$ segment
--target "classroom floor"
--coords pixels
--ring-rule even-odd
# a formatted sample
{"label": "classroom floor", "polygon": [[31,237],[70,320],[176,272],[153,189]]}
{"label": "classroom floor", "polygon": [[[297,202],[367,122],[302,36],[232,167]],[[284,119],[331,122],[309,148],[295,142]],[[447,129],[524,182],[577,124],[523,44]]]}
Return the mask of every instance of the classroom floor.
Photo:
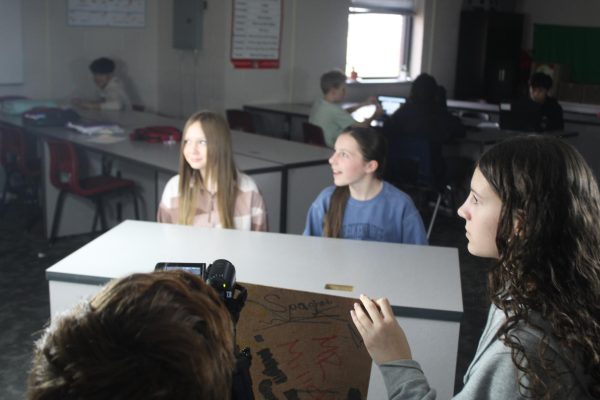
{"label": "classroom floor", "polygon": [[[35,210],[30,206],[11,203],[0,213],[0,350],[0,400],[24,399],[27,373],[30,365],[33,341],[38,337],[49,316],[49,296],[44,270],[96,237],[93,235],[81,235],[59,240],[51,247],[42,236],[40,223],[36,225],[27,233],[25,229],[28,218]],[[473,356],[486,319],[489,304],[486,298],[486,273],[489,262],[473,257],[467,253],[463,221],[457,217],[439,216],[430,241],[431,245],[455,247],[459,248],[459,253],[463,295],[464,315],[461,325],[456,376],[456,391],[462,387],[462,378]]]}

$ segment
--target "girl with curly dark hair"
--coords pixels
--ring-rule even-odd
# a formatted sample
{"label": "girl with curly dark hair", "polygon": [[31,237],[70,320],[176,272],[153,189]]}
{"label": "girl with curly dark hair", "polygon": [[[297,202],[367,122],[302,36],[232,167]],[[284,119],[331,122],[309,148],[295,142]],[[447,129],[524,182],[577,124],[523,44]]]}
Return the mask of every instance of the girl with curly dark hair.
{"label": "girl with curly dark hair", "polygon": [[[495,146],[483,155],[473,175],[470,196],[457,212],[465,220],[469,253],[498,260],[489,273],[489,289],[492,306],[474,359],[465,376],[463,390],[456,395],[456,399],[600,399],[600,195],[597,183],[588,165],[574,148],[557,138],[533,135],[505,141]],[[350,313],[371,355],[382,371],[391,399],[435,399],[435,391],[430,388],[419,364],[411,359],[410,348],[401,327],[397,323],[387,299],[372,300],[365,296],[360,296],[366,313],[358,303]]]}

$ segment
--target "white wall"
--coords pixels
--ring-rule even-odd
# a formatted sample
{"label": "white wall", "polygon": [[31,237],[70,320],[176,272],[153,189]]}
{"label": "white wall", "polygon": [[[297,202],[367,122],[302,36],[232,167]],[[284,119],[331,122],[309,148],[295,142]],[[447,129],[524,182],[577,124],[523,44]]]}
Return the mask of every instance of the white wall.
{"label": "white wall", "polygon": [[[204,47],[196,52],[176,50],[171,47],[172,29],[172,0],[147,0],[146,26],[140,29],[71,27],[66,24],[66,0],[23,0],[24,84],[14,86],[0,86],[0,94],[23,94],[38,98],[68,98],[76,94],[89,95],[94,89],[87,66],[91,60],[99,56],[114,57],[130,83],[134,102],[170,115],[185,116],[200,108],[221,110],[251,103],[282,102],[309,102],[320,95],[318,80],[323,72],[335,67],[344,68],[348,0],[285,0],[282,31],[280,68],[260,70],[234,69],[229,60],[232,0],[208,0],[204,20]],[[454,81],[460,8],[461,0],[417,0],[418,7],[424,14],[415,17],[412,71],[413,77],[422,71],[432,73],[452,93]],[[357,85],[357,97],[382,93],[382,86]],[[396,85],[387,92],[401,94],[407,91],[407,85]],[[543,0],[531,0],[533,4]]]}
{"label": "white wall", "polygon": [[23,79],[22,32],[21,17],[21,4],[20,0],[0,0],[0,54],[3,54],[0,58],[0,84],[20,84]]}
{"label": "white wall", "polygon": [[235,69],[230,61],[230,40],[232,8],[231,0],[209,1],[204,17],[204,33],[203,48],[196,52],[171,49],[172,15],[172,0],[160,0],[158,6],[158,76],[157,80],[158,108],[163,113],[184,117],[196,110],[206,108],[222,111],[228,108],[238,108],[250,103],[287,102],[309,102],[319,95],[318,81],[322,73],[334,67],[343,68],[345,64],[348,0],[283,0],[283,11],[280,62],[280,67],[276,69]]}
{"label": "white wall", "polygon": [[434,0],[429,13],[429,24],[425,27],[427,34],[423,43],[424,49],[424,71],[433,75],[439,83],[445,87],[450,98],[454,91],[454,88],[460,20],[460,13],[462,4],[462,0]]}
{"label": "white wall", "polygon": [[224,66],[229,45],[226,41],[229,32],[227,25],[228,17],[227,10],[229,1],[209,1],[204,14],[204,22],[202,48],[196,52],[172,48],[172,36],[173,0],[158,0],[159,28],[159,37],[156,45],[158,56],[158,75],[157,82],[158,98],[158,110],[166,114],[181,117],[185,117],[200,109],[219,109],[223,108],[225,72]]}
{"label": "white wall", "polygon": [[[332,68],[343,68],[345,62],[348,0],[287,0],[282,3],[284,8],[280,68],[261,70],[234,69],[229,61],[232,0],[208,0],[208,6],[205,12],[203,49],[195,52],[172,49],[172,0],[147,0],[146,26],[140,29],[130,28],[70,27],[66,22],[66,0],[23,0],[24,84],[14,86],[0,86],[0,94],[24,94],[31,97],[67,99],[75,95],[90,96],[94,89],[87,66],[95,57],[108,56],[116,60],[121,73],[129,83],[134,102],[170,115],[185,116],[200,108],[221,110],[251,103],[282,102],[310,102],[320,95],[319,78],[322,73]],[[425,38],[424,51],[418,50],[418,65],[427,63],[429,70],[448,88],[453,87],[455,42],[458,26],[454,21],[459,17],[453,5],[459,0],[418,0],[425,10],[437,9],[434,15],[428,14],[424,19],[421,36]],[[381,86],[358,85],[360,96],[387,92],[391,94],[401,94],[406,91],[406,85],[398,85],[387,91]]]}
{"label": "white wall", "polygon": [[147,5],[146,28],[136,28],[74,27],[66,25],[67,0],[22,0],[24,84],[16,86],[0,86],[0,95],[17,93],[37,98],[48,98],[68,100],[73,95],[92,95],[94,88],[87,66],[95,58],[102,56],[114,58],[117,63],[118,72],[129,86],[134,102],[142,101],[152,107],[156,105],[157,97],[156,79],[157,75],[156,57],[157,28],[156,1],[148,0]]}
{"label": "white wall", "polygon": [[320,77],[324,72],[336,68],[345,70],[346,54],[346,43],[348,27],[348,0],[326,0],[301,0],[296,2],[296,10],[294,19],[291,23],[294,38],[291,64],[292,84],[290,100],[294,102],[311,102],[321,95],[320,84]]}

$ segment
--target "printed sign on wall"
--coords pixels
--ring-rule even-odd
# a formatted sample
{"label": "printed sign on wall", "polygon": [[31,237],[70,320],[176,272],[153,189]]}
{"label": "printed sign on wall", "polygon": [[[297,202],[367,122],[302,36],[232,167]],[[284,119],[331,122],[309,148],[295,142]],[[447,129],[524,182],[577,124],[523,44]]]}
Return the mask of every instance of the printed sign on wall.
{"label": "printed sign on wall", "polygon": [[231,59],[235,68],[279,68],[280,41],[282,24],[282,0],[234,0],[232,14],[231,55]]}
{"label": "printed sign on wall", "polygon": [[123,27],[133,27],[137,28],[145,26],[146,0],[68,0],[68,24],[72,26],[100,26]]}

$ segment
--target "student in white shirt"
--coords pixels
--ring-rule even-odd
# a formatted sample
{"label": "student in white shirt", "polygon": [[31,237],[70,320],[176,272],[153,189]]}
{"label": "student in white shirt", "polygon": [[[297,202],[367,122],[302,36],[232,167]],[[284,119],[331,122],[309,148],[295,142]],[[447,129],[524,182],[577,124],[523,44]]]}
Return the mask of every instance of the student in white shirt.
{"label": "student in white shirt", "polygon": [[90,64],[89,68],[93,75],[93,79],[98,89],[97,94],[98,98],[94,100],[75,100],[75,104],[86,109],[97,110],[127,110],[131,109],[131,103],[122,82],[118,77],[114,75],[115,67],[114,61],[109,58],[103,57],[95,60]]}

